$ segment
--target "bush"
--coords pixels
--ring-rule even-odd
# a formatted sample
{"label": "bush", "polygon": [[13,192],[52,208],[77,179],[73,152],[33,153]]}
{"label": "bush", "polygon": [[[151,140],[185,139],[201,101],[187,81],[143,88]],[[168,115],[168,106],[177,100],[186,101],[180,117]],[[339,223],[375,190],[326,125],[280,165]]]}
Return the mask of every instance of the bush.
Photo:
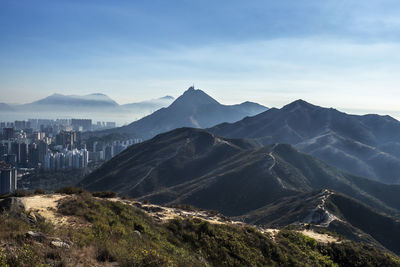
{"label": "bush", "polygon": [[25,190],[16,190],[12,195],[15,197],[24,197],[33,195],[33,193],[29,191]]}
{"label": "bush", "polygon": [[46,194],[46,191],[42,189],[36,189],[34,192],[35,195],[42,195]]}
{"label": "bush", "polygon": [[[73,225],[65,225],[61,227],[53,227],[45,222],[31,222],[19,216],[15,217],[5,214],[0,215],[0,243],[11,244],[0,248],[0,266],[42,266],[46,263],[52,266],[92,266],[105,265],[101,262],[117,262],[119,266],[332,266],[400,266],[400,262],[397,257],[366,246],[350,242],[338,244],[319,244],[313,239],[293,230],[283,229],[272,240],[269,235],[260,233],[255,227],[227,224],[215,224],[199,219],[176,219],[163,223],[159,223],[136,207],[119,202],[95,198],[90,193],[84,192],[73,197],[67,197],[60,201],[58,212],[64,215],[73,215],[78,222],[85,222],[77,227]],[[39,243],[25,236],[28,230],[44,233],[49,236],[72,242],[70,251],[51,248],[48,242]],[[81,192],[81,190],[68,188],[59,192]]]}
{"label": "bush", "polygon": [[100,192],[94,192],[93,191],[92,196],[102,198],[113,198],[117,197],[117,193],[116,192],[108,191],[104,191]]}
{"label": "bush", "polygon": [[66,194],[70,195],[75,194],[81,194],[87,191],[82,188],[78,187],[66,186],[68,187],[64,187],[57,190],[56,193],[62,194]]}

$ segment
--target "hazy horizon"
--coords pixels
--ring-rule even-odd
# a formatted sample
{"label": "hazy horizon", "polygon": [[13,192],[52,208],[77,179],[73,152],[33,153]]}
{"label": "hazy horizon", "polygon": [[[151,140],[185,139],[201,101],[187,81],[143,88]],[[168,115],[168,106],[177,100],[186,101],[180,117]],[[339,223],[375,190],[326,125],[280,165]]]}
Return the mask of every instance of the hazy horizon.
{"label": "hazy horizon", "polygon": [[350,112],[387,114],[400,119],[398,106],[400,77],[399,50],[400,22],[399,18],[400,4],[395,1],[295,1],[254,1],[247,3],[240,1],[204,1],[200,3],[185,1],[149,1],[143,2],[111,1],[52,1],[44,0],[39,2],[6,0],[0,3],[0,58],[0,102],[11,103],[28,103],[55,93],[74,94],[105,93],[120,104],[156,98],[167,95],[178,96],[191,84],[203,90],[223,104],[232,104],[248,101],[256,102],[271,107],[280,107],[297,99],[303,99],[314,104]]}
{"label": "hazy horizon", "polygon": [[[116,112],[112,113],[108,112],[101,113],[95,112],[81,112],[83,111],[69,112],[64,110],[57,113],[51,114],[44,112],[39,112],[33,116],[32,113],[16,111],[18,112],[2,112],[0,115],[0,121],[5,121],[22,120],[42,118],[43,119],[69,119],[74,118],[91,119],[94,121],[115,121],[119,126],[128,124],[150,114],[138,114],[132,115],[132,113],[120,113]],[[347,108],[331,106],[325,106],[319,103],[309,101],[303,97],[304,98],[293,99],[279,106],[272,106],[267,103],[257,103],[270,108],[280,108],[294,101],[301,99],[306,101],[314,105],[321,106],[325,108],[334,108],[338,110],[349,114],[360,115],[372,114],[387,115],[391,116],[400,121],[400,110],[398,111],[382,110]],[[216,98],[213,95],[209,95],[219,102],[224,105],[239,104],[249,100],[244,99],[241,101],[234,103],[225,103],[220,101],[220,99]],[[152,100],[167,96],[171,96],[175,99],[179,97],[180,95],[173,96],[169,94],[157,97],[150,99],[138,100],[141,101]],[[115,101],[112,95],[106,95],[110,98]],[[208,94],[210,94],[205,90],[195,87],[201,90]],[[116,101],[119,105],[127,104],[129,103],[120,103]],[[187,88],[181,91],[182,95]],[[100,92],[93,92],[89,94],[95,94]],[[33,101],[41,100],[39,98]],[[12,103],[17,105],[20,103]]]}

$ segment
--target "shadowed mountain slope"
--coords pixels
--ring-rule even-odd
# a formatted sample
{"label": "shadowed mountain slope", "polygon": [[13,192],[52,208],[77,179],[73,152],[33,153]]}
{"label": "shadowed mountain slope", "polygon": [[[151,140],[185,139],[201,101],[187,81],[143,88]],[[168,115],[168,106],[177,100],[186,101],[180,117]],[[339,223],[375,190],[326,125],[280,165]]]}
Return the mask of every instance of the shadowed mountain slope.
{"label": "shadowed mountain slope", "polygon": [[315,156],[336,167],[359,176],[369,177],[385,183],[400,183],[400,122],[388,116],[370,115],[359,116],[355,115],[349,115],[331,108],[324,108],[310,104],[302,100],[298,100],[280,109],[273,108],[253,117],[248,117],[235,123],[224,123],[209,129],[212,133],[229,138],[242,138],[251,139],[262,145],[266,145],[274,143],[287,143],[293,145],[301,151]]}
{"label": "shadowed mountain slope", "polygon": [[218,210],[227,215],[240,215],[269,204],[279,198],[326,188],[350,195],[369,205],[389,213],[398,213],[400,209],[400,186],[391,186],[363,178],[350,175],[330,166],[311,156],[299,152],[289,145],[276,144],[261,148],[248,141],[222,138],[203,130],[190,128],[180,128],[157,136],[151,140],[132,146],[89,175],[80,184],[90,190],[111,190],[127,195],[162,204],[180,203],[189,204],[202,208]]}

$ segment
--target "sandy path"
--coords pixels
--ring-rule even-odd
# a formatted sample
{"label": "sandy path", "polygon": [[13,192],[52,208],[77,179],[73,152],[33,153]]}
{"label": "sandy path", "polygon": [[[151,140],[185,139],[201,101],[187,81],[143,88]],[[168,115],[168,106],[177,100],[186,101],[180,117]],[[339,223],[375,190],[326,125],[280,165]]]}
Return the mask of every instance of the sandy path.
{"label": "sandy path", "polygon": [[55,194],[53,195],[39,195],[24,197],[20,198],[25,207],[26,212],[32,211],[36,212],[47,220],[51,222],[56,225],[60,225],[67,224],[68,218],[67,216],[63,216],[57,213],[57,207],[60,200],[66,198],[66,195]]}
{"label": "sandy path", "polygon": [[338,238],[325,234],[323,234],[317,233],[311,230],[305,230],[301,231],[298,231],[301,233],[316,240],[317,242],[322,243],[341,243]]}
{"label": "sandy path", "polygon": [[[204,220],[214,224],[243,224],[240,222],[234,222],[218,216],[208,214],[207,212],[199,211],[187,211],[179,209],[149,204],[143,204],[139,202],[127,200],[123,200],[119,198],[113,198],[107,200],[120,202],[134,206],[140,206],[141,209],[157,220],[164,222],[175,218],[179,218],[183,219],[188,218],[196,218]],[[73,218],[73,216],[64,216],[57,213],[57,210],[60,200],[73,196],[54,194],[52,195],[41,195],[22,197],[21,200],[25,207],[26,212],[32,211],[37,213],[55,225],[75,224],[77,222]],[[303,230],[298,232],[314,239],[320,243],[340,243],[339,239],[329,235],[317,233],[311,230]],[[260,229],[260,232],[265,233],[269,233],[273,239],[279,233],[279,229],[272,229]]]}

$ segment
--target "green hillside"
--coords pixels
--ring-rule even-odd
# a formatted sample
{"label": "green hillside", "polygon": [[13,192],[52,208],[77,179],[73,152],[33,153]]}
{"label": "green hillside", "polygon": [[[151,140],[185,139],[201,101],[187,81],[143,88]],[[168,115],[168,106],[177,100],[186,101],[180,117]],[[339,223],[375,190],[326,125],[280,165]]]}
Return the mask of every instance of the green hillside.
{"label": "green hillside", "polygon": [[[214,224],[198,219],[177,219],[162,223],[158,223],[138,208],[123,203],[93,198],[89,193],[83,193],[64,198],[58,205],[57,212],[60,216],[69,216],[74,218],[73,223],[56,225],[42,219],[33,212],[17,212],[16,205],[9,211],[2,211],[0,223],[0,241],[3,245],[0,251],[0,266],[75,266],[79,265],[102,266],[108,265],[131,266],[400,266],[399,258],[362,244],[347,242],[336,244],[319,244],[313,239],[291,230],[282,230],[272,239],[269,234],[263,234],[251,226],[227,224]],[[13,199],[16,204],[19,199]]]}

